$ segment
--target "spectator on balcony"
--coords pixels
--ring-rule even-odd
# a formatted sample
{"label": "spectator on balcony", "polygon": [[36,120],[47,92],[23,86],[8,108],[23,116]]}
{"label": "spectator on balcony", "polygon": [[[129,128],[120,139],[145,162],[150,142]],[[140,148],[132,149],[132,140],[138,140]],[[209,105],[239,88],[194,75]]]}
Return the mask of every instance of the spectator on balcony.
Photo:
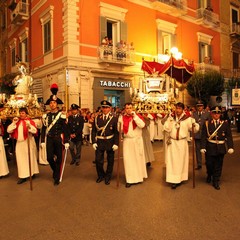
{"label": "spectator on balcony", "polygon": [[108,58],[112,59],[113,55],[113,43],[111,38],[110,37],[108,44]]}
{"label": "spectator on balcony", "polygon": [[109,40],[107,36],[105,36],[104,39],[103,38],[101,45],[102,43],[102,47],[103,57],[107,57],[108,55],[108,48]]}
{"label": "spectator on balcony", "polygon": [[124,56],[124,41],[122,40],[119,41],[121,42],[118,42],[116,46],[117,48],[117,58],[118,60],[122,60]]}

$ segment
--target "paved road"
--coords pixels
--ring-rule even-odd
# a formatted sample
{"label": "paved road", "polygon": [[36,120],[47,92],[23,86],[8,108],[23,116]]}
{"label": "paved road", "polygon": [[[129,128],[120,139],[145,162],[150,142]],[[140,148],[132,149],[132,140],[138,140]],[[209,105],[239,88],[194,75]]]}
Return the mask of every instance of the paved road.
{"label": "paved road", "polygon": [[234,133],[236,152],[232,155],[226,155],[220,191],[215,190],[211,185],[205,183],[205,168],[196,172],[196,188],[192,189],[192,182],[191,163],[189,181],[173,191],[165,181],[165,173],[162,142],[157,142],[153,144],[156,160],[148,170],[148,178],[144,183],[133,186],[129,189],[125,188],[125,183],[122,165],[120,176],[120,187],[116,188],[116,176],[108,187],[103,182],[99,184],[95,183],[96,177],[95,166],[91,163],[94,158],[94,152],[91,146],[83,146],[81,166],[70,166],[70,159],[68,159],[62,183],[56,187],[52,184],[50,166],[40,166],[40,173],[33,181],[33,192],[29,189],[29,181],[21,185],[16,185],[17,179],[16,166],[14,161],[9,162],[10,172],[9,176],[0,180],[0,200],[1,224],[0,233],[1,239],[8,240],[79,240],[84,239],[97,240],[199,240],[209,239],[214,240],[238,240],[240,235],[240,161],[239,156],[240,134]]}

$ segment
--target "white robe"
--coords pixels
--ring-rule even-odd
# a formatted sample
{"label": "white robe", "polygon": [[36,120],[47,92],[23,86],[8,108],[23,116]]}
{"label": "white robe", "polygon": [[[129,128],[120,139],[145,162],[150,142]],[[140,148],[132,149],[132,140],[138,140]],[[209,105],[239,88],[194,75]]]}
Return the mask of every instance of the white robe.
{"label": "white robe", "polygon": [[[123,158],[126,181],[126,182],[132,184],[132,183],[136,183],[143,182],[144,178],[147,178],[146,163],[143,144],[142,133],[142,129],[145,125],[144,121],[141,119],[136,115],[135,117],[134,115],[134,120],[137,125],[137,127],[133,130],[132,120],[131,122],[130,120],[129,127],[127,134],[124,134],[123,143]],[[121,115],[119,118],[119,123],[121,123],[122,128],[123,126],[123,119]]]}
{"label": "white robe", "polygon": [[[28,139],[24,140],[23,132],[23,128],[22,124],[19,124],[18,129],[18,137],[16,145],[16,159],[18,171],[18,177],[21,178],[26,178],[30,176],[29,161],[29,155],[28,151],[30,148],[31,170],[31,174],[33,175],[39,173],[38,165],[37,160],[37,150],[35,140],[32,134],[36,134],[37,130],[34,126],[30,125],[29,134]],[[12,133],[16,127],[17,127],[15,123],[13,123],[8,126],[7,132],[8,130],[8,133]],[[29,142],[29,148],[28,145],[28,140]]]}
{"label": "white robe", "polygon": [[154,139],[159,140],[163,140],[163,125],[161,121],[162,117],[162,115],[161,114],[157,114],[157,117],[155,121],[156,122],[155,127],[155,132]]}
{"label": "white robe", "polygon": [[1,135],[0,138],[0,177],[2,176],[6,176],[9,172],[8,164],[7,162],[5,150],[4,143]]}
{"label": "white robe", "polygon": [[[166,132],[166,137],[165,141],[170,140],[171,144],[166,144],[165,163],[166,161],[166,182],[173,183],[180,183],[183,181],[188,180],[189,157],[188,136],[189,133],[192,129],[192,124],[195,123],[194,132],[196,132],[199,130],[199,126],[194,119],[190,117],[185,120],[178,122],[170,117],[168,118],[163,127]],[[178,126],[179,126],[179,140],[176,139]]]}

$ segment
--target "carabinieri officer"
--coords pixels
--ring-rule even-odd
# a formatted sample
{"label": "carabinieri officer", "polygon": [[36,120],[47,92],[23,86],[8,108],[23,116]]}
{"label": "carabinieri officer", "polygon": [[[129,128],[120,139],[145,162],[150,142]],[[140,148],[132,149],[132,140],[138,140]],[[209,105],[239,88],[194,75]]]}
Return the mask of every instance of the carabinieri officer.
{"label": "carabinieri officer", "polygon": [[[95,118],[92,129],[92,137],[93,147],[96,152],[96,168],[98,177],[96,182],[99,183],[105,179],[105,184],[109,186],[112,175],[114,163],[114,151],[118,150],[119,140],[119,133],[117,129],[117,117],[113,116],[111,112],[111,108],[112,106],[110,102],[104,100],[101,103],[101,109],[102,113],[101,113]],[[104,152],[108,153],[107,154],[107,167],[105,172],[104,170]]]}
{"label": "carabinieri officer", "polygon": [[[203,126],[201,137],[201,152],[206,154],[206,158],[207,178],[206,180],[208,184],[212,181],[213,186],[216,190],[220,190],[219,182],[221,176],[224,156],[227,152],[231,155],[234,151],[233,146],[233,140],[231,130],[229,125],[227,121],[220,120],[221,112],[221,108],[217,106],[212,108],[211,109],[211,113],[212,119],[205,122]],[[225,149],[227,145],[227,150]]]}

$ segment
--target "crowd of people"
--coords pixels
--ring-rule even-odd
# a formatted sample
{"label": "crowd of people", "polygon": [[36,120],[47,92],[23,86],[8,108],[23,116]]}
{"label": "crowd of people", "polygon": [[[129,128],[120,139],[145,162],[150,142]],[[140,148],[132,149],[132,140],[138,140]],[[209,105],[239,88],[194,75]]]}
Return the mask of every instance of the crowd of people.
{"label": "crowd of people", "polygon": [[[104,182],[107,186],[111,182],[114,164],[114,155],[122,141],[123,159],[126,184],[126,188],[142,182],[148,177],[147,168],[154,160],[152,144],[155,140],[164,140],[164,156],[166,167],[166,182],[171,184],[171,189],[176,189],[183,182],[188,180],[189,164],[189,142],[191,138],[195,141],[196,161],[197,165],[196,170],[203,169],[203,158],[205,154],[207,175],[206,182],[211,183],[215,189],[220,190],[220,180],[223,164],[223,160],[226,153],[232,154],[234,150],[230,125],[228,120],[224,119],[224,113],[220,107],[216,106],[208,110],[200,100],[192,112],[180,102],[176,104],[174,109],[167,114],[140,114],[135,111],[131,102],[125,104],[123,110],[117,107],[113,108],[109,101],[103,100],[96,111],[91,112],[87,109],[82,109],[76,104],[72,104],[68,112],[61,110],[57,106],[63,102],[53,94],[47,101],[50,110],[43,114],[42,119],[29,119],[27,108],[19,108],[19,117],[14,117],[12,121],[1,121],[0,136],[0,148],[1,152],[0,165],[0,177],[8,175],[9,171],[7,162],[9,153],[15,153],[18,173],[18,184],[22,184],[39,173],[38,163],[43,164],[48,164],[52,170],[53,183],[56,187],[62,181],[63,166],[69,148],[71,160],[69,164],[79,166],[81,159],[82,144],[91,144],[95,152],[96,176],[96,183]],[[3,138],[6,138],[6,133],[16,142],[5,151]],[[107,162],[104,167],[105,154]]]}

